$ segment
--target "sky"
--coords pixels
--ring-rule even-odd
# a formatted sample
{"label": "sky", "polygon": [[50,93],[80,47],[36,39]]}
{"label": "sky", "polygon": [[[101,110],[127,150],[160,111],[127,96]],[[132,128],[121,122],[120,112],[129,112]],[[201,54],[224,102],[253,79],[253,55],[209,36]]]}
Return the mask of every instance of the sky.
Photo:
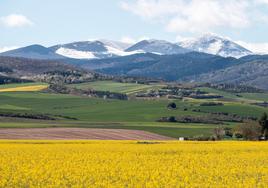
{"label": "sky", "polygon": [[82,41],[100,39],[109,39],[133,43],[143,39],[161,39],[175,42],[199,36],[205,33],[215,33],[233,40],[238,43],[255,52],[263,53],[268,51],[268,0],[0,0],[0,52],[19,47],[35,44],[40,44],[48,47],[57,44],[61,44],[76,41]]}

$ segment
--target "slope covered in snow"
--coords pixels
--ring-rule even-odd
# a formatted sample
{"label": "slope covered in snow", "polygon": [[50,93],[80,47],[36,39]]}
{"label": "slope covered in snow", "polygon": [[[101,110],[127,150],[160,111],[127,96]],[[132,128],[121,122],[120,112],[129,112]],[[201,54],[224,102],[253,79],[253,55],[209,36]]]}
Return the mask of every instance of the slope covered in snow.
{"label": "slope covered in snow", "polygon": [[219,55],[225,57],[232,57],[239,58],[248,55],[252,54],[253,53],[249,50],[226,38],[218,36],[214,34],[206,34],[196,39],[193,39],[180,42],[177,44],[179,45],[190,50],[194,51],[207,53],[215,55]]}
{"label": "slope covered in snow", "polygon": [[107,46],[117,49],[119,49],[123,51],[127,49],[128,48],[134,44],[128,43],[117,41],[105,39],[100,39],[99,41],[106,45]]}
{"label": "slope covered in snow", "polygon": [[163,40],[144,40],[139,42],[127,49],[125,50],[129,52],[136,51],[143,51],[147,53],[152,53],[162,55],[180,54],[189,52],[190,50],[185,49],[176,44],[171,43]]}
{"label": "slope covered in snow", "polygon": [[97,58],[92,52],[86,51],[79,51],[74,49],[61,47],[54,52],[56,53],[63,56],[76,59],[92,59]]}
{"label": "slope covered in snow", "polygon": [[87,41],[77,42],[59,45],[54,46],[50,47],[58,54],[71,58],[80,59],[100,59],[113,57],[131,55],[135,53],[144,53],[141,51],[125,52],[124,49],[128,47],[130,44],[108,40],[101,40],[97,41]]}

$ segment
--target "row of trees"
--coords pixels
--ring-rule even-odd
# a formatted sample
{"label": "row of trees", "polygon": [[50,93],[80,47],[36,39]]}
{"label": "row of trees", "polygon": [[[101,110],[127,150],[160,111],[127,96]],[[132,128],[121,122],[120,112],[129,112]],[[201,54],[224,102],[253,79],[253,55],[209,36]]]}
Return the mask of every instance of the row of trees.
{"label": "row of trees", "polygon": [[[259,120],[257,121],[250,121],[244,124],[242,124],[236,128],[232,130],[230,130],[221,126],[214,129],[213,133],[213,138],[217,140],[221,140],[225,136],[231,137],[242,138],[246,140],[268,140],[268,117],[267,113],[263,113]],[[217,115],[215,118],[211,113],[210,116],[206,117],[201,116],[201,117],[190,116],[184,117],[173,117],[175,116],[168,117],[164,117],[157,121],[164,122],[168,122],[199,123],[205,123],[207,122],[214,123],[210,121],[214,120],[218,120],[220,122],[229,121],[233,120],[235,123],[237,119],[237,117],[230,117],[228,114],[224,116]],[[176,103],[172,102],[167,105],[168,109],[172,110],[177,109],[177,107]],[[240,121],[243,122],[243,119]]]}
{"label": "row of trees", "polygon": [[50,84],[49,88],[46,91],[48,92],[64,94],[68,94],[80,96],[95,97],[107,99],[113,99],[124,100],[128,100],[128,96],[125,94],[112,92],[106,91],[99,91],[91,89],[81,89],[69,87],[66,86],[61,84]]}
{"label": "row of trees", "polygon": [[240,125],[235,129],[231,131],[232,130],[227,130],[222,127],[218,127],[213,131],[215,139],[219,140],[223,139],[223,137],[227,135],[228,132],[228,136],[233,136],[237,138],[242,138],[246,140],[267,140],[268,138],[268,118],[267,113],[264,113],[260,118],[258,122],[254,121],[248,122],[244,124]]}

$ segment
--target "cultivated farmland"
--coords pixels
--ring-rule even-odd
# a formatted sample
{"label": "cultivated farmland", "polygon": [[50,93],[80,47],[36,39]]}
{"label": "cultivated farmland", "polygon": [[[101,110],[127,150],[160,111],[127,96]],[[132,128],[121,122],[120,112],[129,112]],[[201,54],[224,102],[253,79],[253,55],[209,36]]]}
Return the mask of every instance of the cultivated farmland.
{"label": "cultivated farmland", "polygon": [[[45,88],[49,85],[41,83],[28,83],[24,84],[8,84],[0,86],[3,89],[10,89],[16,91],[0,92],[0,128],[48,128],[59,127],[72,128],[70,127],[83,128],[114,129],[136,130],[145,131],[173,138],[186,137],[207,137],[211,136],[214,129],[219,126],[212,123],[181,123],[159,122],[158,120],[163,117],[180,116],[202,117],[207,116],[212,113],[227,113],[233,115],[244,117],[248,116],[257,118],[264,112],[268,112],[268,108],[263,107],[251,104],[254,102],[261,102],[265,99],[266,93],[253,93],[243,94],[243,97],[238,97],[234,94],[207,88],[199,88],[205,90],[210,90],[211,93],[217,93],[223,95],[223,98],[217,99],[194,99],[186,98],[182,100],[162,98],[158,99],[135,99],[135,97],[125,100],[118,100],[79,96],[68,94],[63,94],[49,93],[41,91],[22,91],[18,92],[18,88],[30,88],[43,87]],[[126,84],[108,81],[98,81],[79,84],[66,85],[69,87],[90,88],[94,87],[105,90],[121,91],[132,90],[128,86],[134,87],[134,91],[138,88],[143,88],[145,92],[149,87],[160,87],[160,85]],[[222,126],[229,128],[235,128],[239,123],[235,122],[225,121]],[[201,106],[201,104],[207,102],[219,102],[225,105],[217,106]],[[177,106],[176,109],[171,110],[166,107],[171,102],[175,102]],[[30,119],[26,117],[39,117],[39,120],[33,118]]]}
{"label": "cultivated farmland", "polygon": [[31,83],[27,84],[14,84],[0,85],[0,92],[26,92],[24,91],[29,92],[40,91],[46,89],[48,86],[48,84],[40,83]]}
{"label": "cultivated farmland", "polygon": [[174,187],[267,187],[268,181],[268,168],[266,164],[268,163],[268,143],[264,142],[181,142],[174,141],[170,142],[98,141],[0,141],[0,172],[1,176],[0,181],[0,187],[90,187],[94,188],[105,187],[149,187],[153,188]]}
{"label": "cultivated farmland", "polygon": [[128,95],[151,89],[161,88],[161,85],[157,84],[148,85],[132,83],[122,83],[110,81],[95,81],[97,82],[92,82],[77,84],[72,84],[68,86],[73,87],[80,89],[86,89],[90,88],[101,91],[105,91],[116,92],[121,93],[128,94]]}

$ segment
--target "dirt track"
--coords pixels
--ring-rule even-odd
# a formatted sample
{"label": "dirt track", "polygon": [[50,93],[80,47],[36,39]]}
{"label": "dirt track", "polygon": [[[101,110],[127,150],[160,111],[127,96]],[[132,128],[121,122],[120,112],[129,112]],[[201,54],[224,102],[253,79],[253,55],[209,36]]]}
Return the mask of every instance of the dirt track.
{"label": "dirt track", "polygon": [[167,137],[147,132],[143,131],[132,130],[114,129],[97,129],[75,128],[32,128],[30,129],[27,128],[23,129],[0,129],[0,139],[21,139],[28,140],[26,139],[37,140],[172,140],[172,138]]}

